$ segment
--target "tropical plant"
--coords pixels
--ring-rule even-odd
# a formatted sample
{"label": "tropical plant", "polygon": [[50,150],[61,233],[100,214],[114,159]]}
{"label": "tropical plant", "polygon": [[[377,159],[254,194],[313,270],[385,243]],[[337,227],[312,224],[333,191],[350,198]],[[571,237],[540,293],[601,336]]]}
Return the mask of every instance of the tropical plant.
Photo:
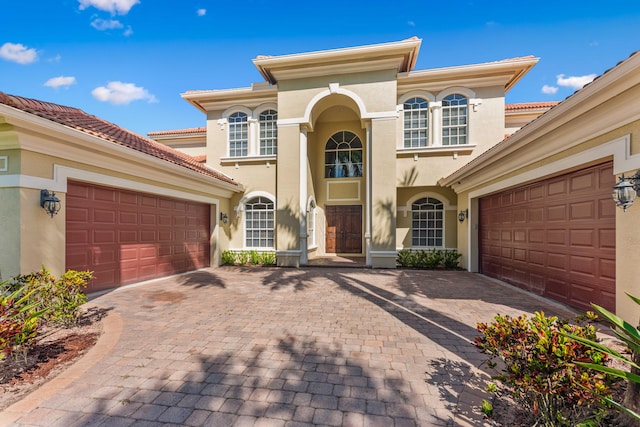
{"label": "tropical plant", "polygon": [[17,289],[11,292],[8,291],[8,282],[0,282],[0,360],[9,355],[19,353],[25,358],[29,349],[33,344],[39,328],[39,319],[43,312],[34,310],[37,303],[30,301],[31,294],[26,292],[23,288]]}
{"label": "tropical plant", "polygon": [[[488,365],[493,368],[497,366],[495,359],[501,360],[504,369],[495,377],[510,396],[529,413],[536,417],[535,425],[546,426],[575,426],[600,416],[597,409],[601,400],[610,396],[614,379],[604,372],[589,375],[577,366],[574,360],[581,360],[595,365],[606,366],[608,357],[605,353],[566,337],[563,332],[595,341],[596,331],[592,323],[598,317],[589,312],[586,321],[579,317],[574,325],[553,316],[547,317],[541,312],[536,312],[530,320],[525,314],[515,318],[507,315],[497,315],[492,323],[477,323],[477,329],[481,336],[476,337],[474,344],[481,352],[489,355]],[[486,414],[491,412],[489,404],[484,404],[482,410]]]}
{"label": "tropical plant", "polygon": [[[628,421],[635,420],[635,425],[640,425],[640,329],[631,325],[618,316],[598,305],[592,304],[593,308],[610,323],[613,331],[616,335],[631,351],[631,356],[627,357],[610,347],[599,343],[595,340],[573,334],[566,334],[567,337],[621,361],[629,367],[628,371],[582,361],[575,362],[581,367],[616,376],[627,381],[627,387],[622,403],[616,402],[609,398],[606,401],[627,415]],[[630,299],[640,306],[640,298],[627,294]]]}

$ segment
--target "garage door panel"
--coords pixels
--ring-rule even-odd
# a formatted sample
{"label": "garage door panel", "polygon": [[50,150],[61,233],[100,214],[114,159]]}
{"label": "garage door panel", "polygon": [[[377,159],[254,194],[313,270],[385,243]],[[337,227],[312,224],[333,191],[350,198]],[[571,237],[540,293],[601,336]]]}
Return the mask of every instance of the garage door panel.
{"label": "garage door panel", "polygon": [[[585,169],[506,191],[480,199],[479,237],[480,265],[484,273],[524,288],[582,308],[592,302],[596,302],[611,310],[615,308],[615,207],[610,198],[611,186],[615,184],[612,162]],[[526,212],[527,223],[522,223],[522,212]],[[513,202],[511,207],[505,201]]]}
{"label": "garage door panel", "polygon": [[595,216],[595,202],[591,200],[591,201],[576,202],[570,204],[570,215],[569,219],[573,221],[578,220],[592,220]]}
{"label": "garage door panel", "polygon": [[[95,277],[87,291],[94,291],[157,277],[183,272],[189,269],[209,266],[209,209],[208,205],[129,191],[70,181],[66,200],[67,217],[66,228],[66,268],[94,271]],[[187,211],[192,212],[190,221],[186,221],[184,216]],[[187,235],[193,244],[187,245]]]}

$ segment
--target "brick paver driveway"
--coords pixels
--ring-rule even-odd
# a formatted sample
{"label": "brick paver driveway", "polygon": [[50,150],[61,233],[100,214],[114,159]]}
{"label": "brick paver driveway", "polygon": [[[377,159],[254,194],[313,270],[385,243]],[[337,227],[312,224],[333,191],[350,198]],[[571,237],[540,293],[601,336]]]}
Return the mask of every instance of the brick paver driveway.
{"label": "brick paver driveway", "polygon": [[12,425],[73,426],[81,425],[118,426],[175,425],[208,426],[291,426],[305,425],[356,426],[451,426],[484,425],[476,408],[484,395],[486,375],[478,368],[484,358],[472,346],[476,322],[490,320],[498,312],[516,315],[541,309],[548,313],[572,315],[562,307],[468,272],[310,268],[302,269],[219,268],[207,270],[109,293],[92,300],[92,305],[109,310],[108,327],[96,349],[81,361],[81,375],[62,384],[59,388],[38,400],[27,396],[18,412],[5,411],[5,421],[13,413]]}

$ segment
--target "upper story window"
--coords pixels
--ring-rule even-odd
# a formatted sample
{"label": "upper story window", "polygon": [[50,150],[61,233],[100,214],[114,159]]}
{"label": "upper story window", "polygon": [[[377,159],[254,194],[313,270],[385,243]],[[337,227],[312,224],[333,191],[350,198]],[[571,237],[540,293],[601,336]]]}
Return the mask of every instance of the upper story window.
{"label": "upper story window", "polygon": [[229,129],[228,137],[229,139],[229,157],[240,157],[248,155],[248,117],[246,113],[242,112],[235,112],[228,117]]}
{"label": "upper story window", "polygon": [[347,131],[342,131],[336,133],[330,137],[325,146],[325,178],[361,177],[363,173],[363,166],[362,159],[363,152],[361,140],[354,133]]}
{"label": "upper story window", "polygon": [[442,101],[442,145],[454,145],[467,144],[468,116],[468,101],[465,96],[458,94],[452,94],[445,97]]}
{"label": "upper story window", "polygon": [[417,247],[443,247],[444,221],[444,205],[440,200],[430,197],[424,197],[413,202],[411,206],[412,220],[412,246]]}
{"label": "upper story window", "polygon": [[269,109],[260,113],[258,121],[259,123],[259,135],[260,155],[277,155],[277,111]]}
{"label": "upper story window", "polygon": [[263,196],[259,196],[248,200],[245,204],[245,247],[250,248],[274,248],[274,202],[268,198]]}
{"label": "upper story window", "polygon": [[404,148],[425,147],[428,145],[428,103],[426,99],[415,97],[408,100],[403,104],[404,110]]}

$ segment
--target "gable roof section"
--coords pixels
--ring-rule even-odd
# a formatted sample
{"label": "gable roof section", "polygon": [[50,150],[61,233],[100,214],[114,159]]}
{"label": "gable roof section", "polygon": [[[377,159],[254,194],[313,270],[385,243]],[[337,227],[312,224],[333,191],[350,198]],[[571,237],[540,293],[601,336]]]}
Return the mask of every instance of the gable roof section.
{"label": "gable roof section", "polygon": [[267,82],[275,85],[279,80],[303,78],[349,73],[354,73],[393,68],[399,73],[411,71],[415,65],[422,40],[416,37],[401,41],[345,48],[276,56],[258,56],[252,61]]}
{"label": "gable roof section", "polygon": [[148,132],[147,136],[151,138],[155,139],[159,137],[171,137],[194,136],[206,136],[206,127],[203,127],[168,130]]}
{"label": "gable roof section", "polygon": [[88,114],[80,109],[8,94],[0,92],[0,103],[8,106],[76,130],[137,151],[216,179],[228,184],[240,187],[238,183],[226,175],[203,164],[191,156],[168,147],[162,144],[134,133],[95,116]]}
{"label": "gable roof section", "polygon": [[548,102],[531,102],[521,103],[505,104],[505,112],[524,112],[544,110],[545,111],[553,107],[559,103],[559,101],[550,101]]}

